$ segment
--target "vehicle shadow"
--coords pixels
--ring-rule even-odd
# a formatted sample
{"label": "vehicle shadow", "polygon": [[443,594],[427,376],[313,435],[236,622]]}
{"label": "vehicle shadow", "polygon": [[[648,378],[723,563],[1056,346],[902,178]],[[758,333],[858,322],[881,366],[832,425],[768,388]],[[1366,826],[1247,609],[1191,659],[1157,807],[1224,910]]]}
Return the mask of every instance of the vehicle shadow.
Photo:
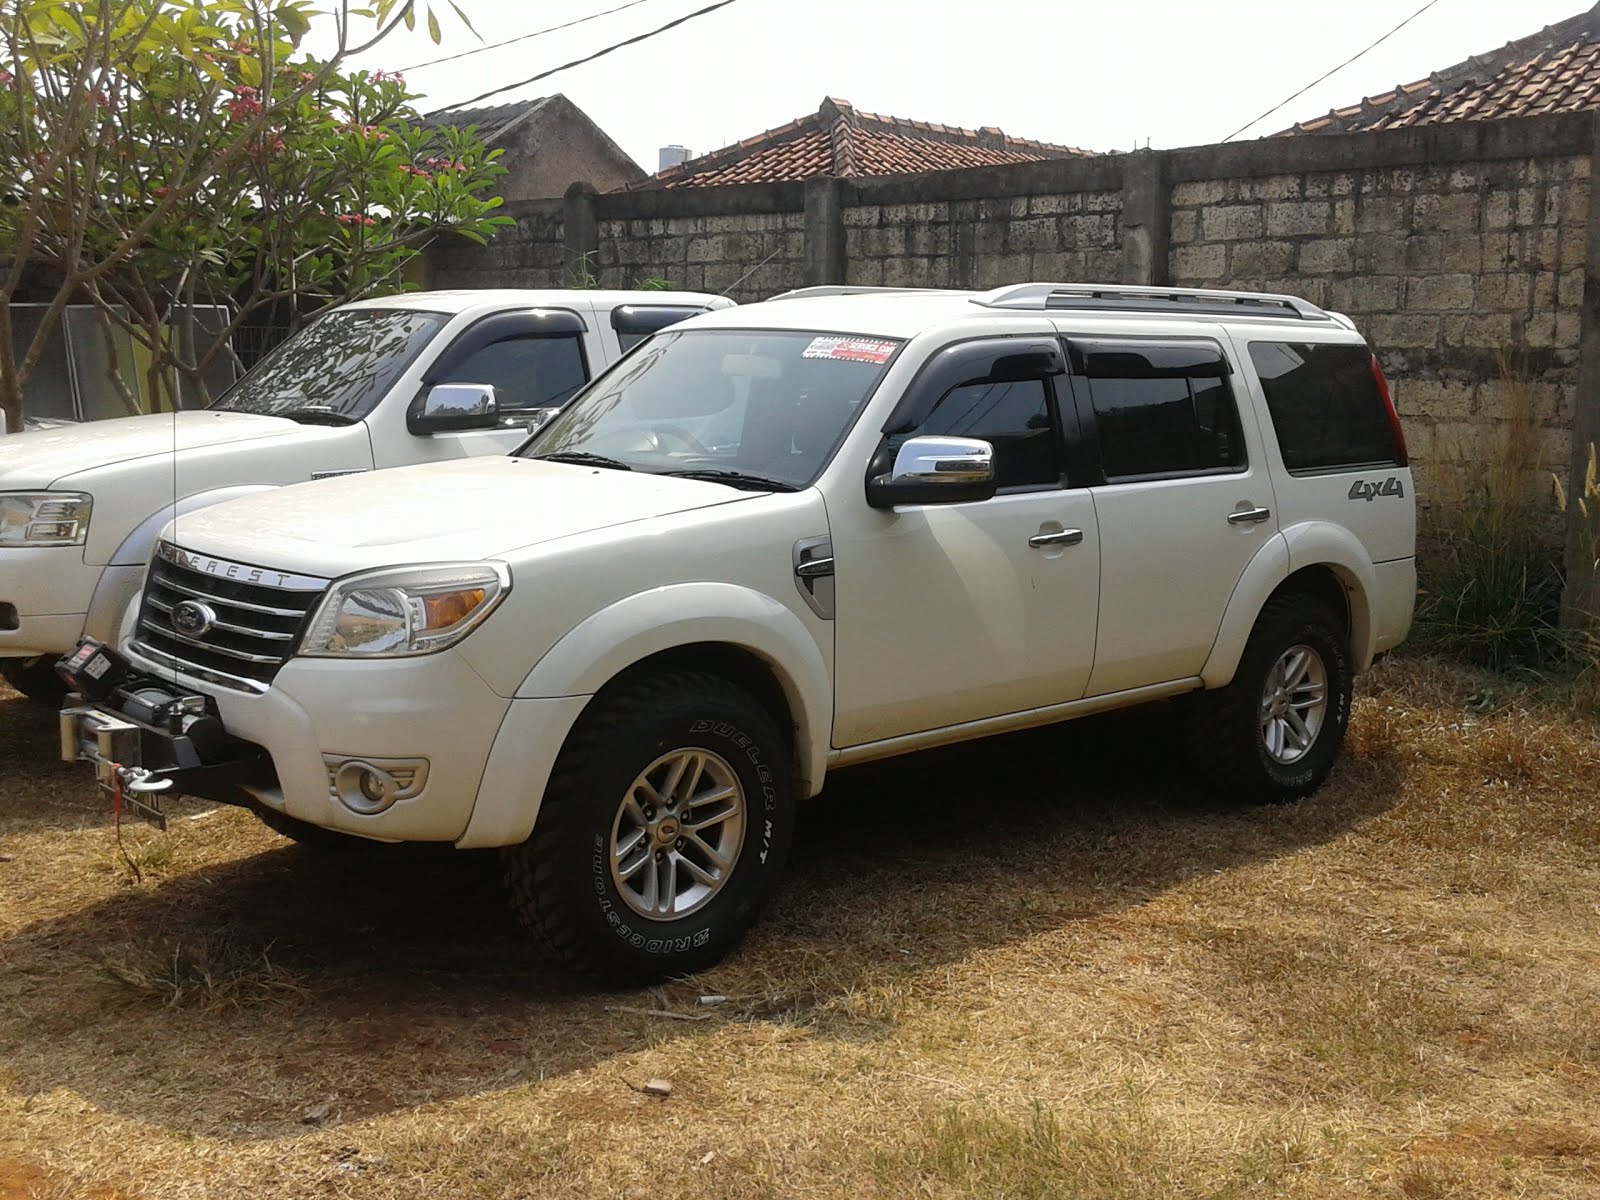
{"label": "vehicle shadow", "polygon": [[0,684],[0,836],[37,830],[91,828],[111,823],[111,815],[94,784],[90,768],[83,764],[65,763],[60,757],[58,710],[29,700]]}
{"label": "vehicle shadow", "polygon": [[[1402,766],[1379,750],[1347,758],[1319,796],[1282,808],[1234,810],[1205,797],[1170,753],[1169,715],[1160,707],[1097,718],[837,773],[825,794],[805,807],[785,886],[745,948],[711,973],[655,992],[605,995],[570,980],[522,939],[503,908],[491,855],[407,851],[331,856],[286,846],[187,874],[27,927],[0,943],[0,1041],[12,1090],[28,1096],[67,1087],[98,1106],[175,1130],[253,1139],[305,1136],[305,1111],[325,1103],[327,1125],[577,1072],[670,1040],[696,1038],[728,1021],[811,1022],[836,1038],[884,1037],[894,1020],[856,1021],[831,1003],[866,985],[907,977],[1076,922],[1111,918],[1193,878],[1236,869],[1329,840],[1388,807],[1401,790]],[[690,1007],[704,990],[731,997],[704,1022],[664,1021],[621,1008]],[[188,993],[169,1006],[173,986],[187,979]]]}

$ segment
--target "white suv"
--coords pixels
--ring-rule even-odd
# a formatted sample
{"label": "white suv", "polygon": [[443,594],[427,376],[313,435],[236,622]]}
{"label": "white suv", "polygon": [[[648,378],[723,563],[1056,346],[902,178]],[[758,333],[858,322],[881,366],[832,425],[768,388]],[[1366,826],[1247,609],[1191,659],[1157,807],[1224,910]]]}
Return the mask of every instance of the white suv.
{"label": "white suv", "polygon": [[298,486],[211,507],[167,528],[120,645],[129,663],[87,647],[74,661],[93,702],[64,715],[69,753],[123,763],[144,754],[132,782],[247,803],[282,832],[502,848],[514,906],[573,966],[613,980],[639,980],[704,968],[734,945],[774,887],[801,799],[819,791],[830,768],[1139,703],[1186,697],[1200,760],[1222,793],[1246,802],[1308,795],[1327,777],[1347,728],[1353,677],[1408,633],[1415,593],[1413,488],[1398,421],[1375,357],[1348,320],[1291,297],[1034,283],[982,293],[808,289],[767,303],[694,317],[636,348],[511,456],[442,463]]}
{"label": "white suv", "polygon": [[0,674],[19,690],[57,704],[62,694],[52,664],[84,635],[111,638],[139,585],[159,530],[174,516],[251,492],[327,476],[473,455],[503,454],[525,440],[529,427],[645,336],[678,319],[734,302],[707,294],[648,291],[479,290],[417,293],[354,303],[323,313],[205,410],[61,425],[0,439]]}

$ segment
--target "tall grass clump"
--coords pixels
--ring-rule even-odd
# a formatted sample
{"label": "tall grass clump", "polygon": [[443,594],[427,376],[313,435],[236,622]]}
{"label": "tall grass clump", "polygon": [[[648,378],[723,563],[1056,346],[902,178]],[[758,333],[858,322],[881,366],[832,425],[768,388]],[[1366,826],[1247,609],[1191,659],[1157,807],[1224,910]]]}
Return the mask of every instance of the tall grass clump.
{"label": "tall grass clump", "polygon": [[1540,470],[1537,400],[1527,375],[1504,353],[1498,362],[1507,409],[1493,436],[1473,452],[1460,446],[1434,467],[1434,502],[1426,517],[1417,618],[1417,640],[1432,649],[1500,672],[1515,668],[1549,669],[1567,657],[1573,639],[1558,626],[1563,578],[1560,527]]}

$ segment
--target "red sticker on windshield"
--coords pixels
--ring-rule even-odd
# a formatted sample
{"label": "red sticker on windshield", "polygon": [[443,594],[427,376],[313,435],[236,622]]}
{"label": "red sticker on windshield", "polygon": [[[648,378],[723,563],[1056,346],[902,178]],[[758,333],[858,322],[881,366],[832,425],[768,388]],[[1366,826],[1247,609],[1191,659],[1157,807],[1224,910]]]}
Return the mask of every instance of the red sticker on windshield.
{"label": "red sticker on windshield", "polygon": [[803,351],[802,357],[806,359],[825,359],[875,364],[884,364],[895,350],[897,343],[883,340],[832,336],[818,336]]}

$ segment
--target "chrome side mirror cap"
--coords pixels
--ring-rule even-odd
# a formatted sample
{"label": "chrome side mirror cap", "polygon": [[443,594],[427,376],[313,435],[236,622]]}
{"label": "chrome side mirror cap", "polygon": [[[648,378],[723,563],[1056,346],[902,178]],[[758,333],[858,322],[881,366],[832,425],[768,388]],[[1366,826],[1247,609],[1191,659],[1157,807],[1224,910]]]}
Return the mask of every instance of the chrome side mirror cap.
{"label": "chrome side mirror cap", "polygon": [[486,384],[456,383],[443,383],[432,386],[408,415],[408,429],[415,434],[430,434],[435,432],[498,428],[500,423],[498,406],[494,387]]}
{"label": "chrome side mirror cap", "polygon": [[997,489],[993,446],[982,439],[934,436],[911,438],[899,447],[890,474],[868,479],[867,500],[872,507],[888,508],[904,504],[930,504],[980,501],[992,497]]}

